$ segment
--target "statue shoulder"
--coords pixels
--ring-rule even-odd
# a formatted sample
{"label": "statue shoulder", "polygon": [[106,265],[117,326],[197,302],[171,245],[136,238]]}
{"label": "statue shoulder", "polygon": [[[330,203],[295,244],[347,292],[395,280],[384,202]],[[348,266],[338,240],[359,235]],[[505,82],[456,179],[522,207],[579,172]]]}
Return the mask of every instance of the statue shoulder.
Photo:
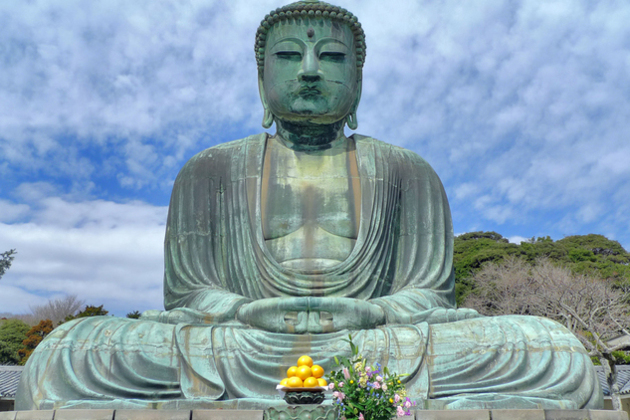
{"label": "statue shoulder", "polygon": [[254,147],[260,149],[264,148],[265,141],[267,137],[267,133],[262,133],[244,138],[216,145],[202,151],[190,158],[180,171],[177,178],[180,179],[188,177],[194,174],[198,176],[203,175],[210,176],[214,173],[225,173],[225,171],[232,161],[235,155],[245,155],[248,148]]}

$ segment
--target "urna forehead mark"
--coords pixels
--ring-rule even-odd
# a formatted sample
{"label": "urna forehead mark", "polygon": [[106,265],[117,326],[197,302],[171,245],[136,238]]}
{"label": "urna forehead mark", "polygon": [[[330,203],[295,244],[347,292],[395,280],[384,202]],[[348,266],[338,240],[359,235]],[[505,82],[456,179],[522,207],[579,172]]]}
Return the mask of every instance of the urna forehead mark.
{"label": "urna forehead mark", "polygon": [[307,31],[307,34],[308,38],[312,38],[314,36],[315,32],[313,28],[311,27],[309,27]]}

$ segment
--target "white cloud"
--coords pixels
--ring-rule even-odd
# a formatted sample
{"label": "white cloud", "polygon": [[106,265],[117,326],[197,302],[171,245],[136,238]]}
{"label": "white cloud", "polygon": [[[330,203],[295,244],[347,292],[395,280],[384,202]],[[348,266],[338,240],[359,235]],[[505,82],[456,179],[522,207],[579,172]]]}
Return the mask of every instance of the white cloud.
{"label": "white cloud", "polygon": [[0,222],[10,222],[14,221],[23,217],[28,213],[30,209],[28,205],[22,204],[15,204],[5,200],[0,200]]}
{"label": "white cloud", "polygon": [[76,294],[90,304],[104,304],[105,308],[123,315],[128,311],[162,307],[163,243],[166,215],[166,208],[152,206],[138,202],[122,204],[100,200],[74,203],[55,197],[42,199],[31,223],[0,224],[0,248],[15,248],[18,252],[11,267],[0,283],[0,312],[27,312],[30,305],[39,304],[45,299],[61,294]]}
{"label": "white cloud", "polygon": [[[261,19],[270,10],[284,3],[273,0],[245,1],[114,0],[106,2],[41,0],[37,2],[1,2],[0,9],[0,173],[3,183],[0,193],[0,246],[19,249],[20,255],[0,286],[16,288],[38,300],[37,293],[62,293],[75,287],[95,296],[99,286],[115,279],[105,297],[125,300],[125,286],[143,285],[156,293],[146,301],[159,302],[153,283],[161,285],[161,251],[166,198],[154,198],[155,208],[138,200],[150,201],[155,190],[166,196],[177,171],[191,154],[214,144],[259,132],[262,113],[258,97],[253,49],[254,34]],[[436,169],[448,190],[456,231],[492,230],[529,236],[606,233],[628,246],[630,239],[630,150],[627,144],[630,121],[630,69],[630,4],[617,1],[530,0],[461,2],[457,0],[431,1],[400,0],[386,6],[378,0],[339,0],[362,21],[368,44],[358,131],[417,151]],[[38,269],[57,273],[48,284]],[[26,271],[25,260],[37,262]]]}
{"label": "white cloud", "polygon": [[257,97],[255,70],[252,46],[257,23],[271,4],[259,1],[254,5],[239,1],[228,4],[208,0],[195,2],[137,1],[116,1],[97,3],[87,1],[7,3],[0,4],[0,13],[9,16],[0,37],[0,42],[5,46],[0,52],[0,62],[4,63],[0,86],[0,154],[14,165],[28,164],[47,172],[51,156],[65,161],[90,144],[106,148],[120,148],[129,171],[136,179],[157,182],[151,174],[159,165],[155,149],[182,156],[178,139],[183,135],[196,139],[186,147],[198,146],[203,133],[236,121],[259,125],[260,106]]}
{"label": "white cloud", "polygon": [[522,242],[526,242],[530,240],[532,238],[526,238],[522,236],[514,235],[516,236],[511,236],[507,238],[510,243],[519,244]]}

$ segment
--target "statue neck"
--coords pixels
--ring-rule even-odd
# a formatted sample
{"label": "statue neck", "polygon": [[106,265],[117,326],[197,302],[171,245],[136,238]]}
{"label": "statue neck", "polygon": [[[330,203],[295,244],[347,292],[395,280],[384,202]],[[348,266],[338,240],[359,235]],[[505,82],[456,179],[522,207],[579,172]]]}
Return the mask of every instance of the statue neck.
{"label": "statue neck", "polygon": [[277,136],[286,146],[294,150],[324,150],[330,148],[340,140],[345,139],[344,130],[345,119],[329,125],[316,125],[312,124],[306,125],[302,125],[276,119],[277,129]]}

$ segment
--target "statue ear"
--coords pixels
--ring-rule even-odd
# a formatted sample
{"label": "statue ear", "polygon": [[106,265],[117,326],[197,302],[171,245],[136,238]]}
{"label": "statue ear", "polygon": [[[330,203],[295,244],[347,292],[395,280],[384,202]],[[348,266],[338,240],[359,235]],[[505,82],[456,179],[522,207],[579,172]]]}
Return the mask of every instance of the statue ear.
{"label": "statue ear", "polygon": [[356,130],[358,126],[357,115],[356,115],[360,100],[362,88],[362,82],[360,79],[357,83],[357,92],[355,101],[349,113],[346,118],[346,122],[348,126],[351,130]]}
{"label": "statue ear", "polygon": [[264,111],[262,126],[267,129],[271,127],[274,121],[273,115],[269,109],[268,106],[264,89],[262,75],[259,75],[258,81],[259,87],[259,92]]}

